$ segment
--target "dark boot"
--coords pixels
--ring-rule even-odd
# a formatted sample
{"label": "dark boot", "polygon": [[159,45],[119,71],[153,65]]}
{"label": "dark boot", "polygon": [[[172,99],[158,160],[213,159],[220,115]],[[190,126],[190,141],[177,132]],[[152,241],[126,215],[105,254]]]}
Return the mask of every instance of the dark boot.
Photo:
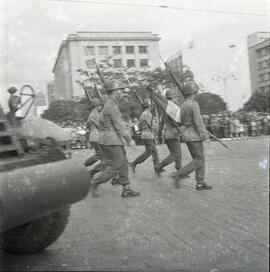
{"label": "dark boot", "polygon": [[212,189],[212,186],[207,184],[208,183],[202,182],[197,182],[196,189],[197,190],[208,190]]}
{"label": "dark boot", "polygon": [[121,185],[121,183],[119,181],[119,176],[118,175],[114,177],[113,178],[111,182],[111,183],[113,186],[116,185]]}
{"label": "dark boot", "polygon": [[89,191],[91,191],[92,198],[98,198],[99,196],[98,191],[97,193],[98,184],[96,183],[90,183],[90,186]]}
{"label": "dark boot", "polygon": [[173,183],[175,188],[178,189],[182,188],[181,187],[180,183],[181,179],[181,175],[180,177],[179,172],[175,172],[171,174],[172,180],[173,178],[174,183]]}
{"label": "dark boot", "polygon": [[136,166],[135,162],[131,162],[132,163],[129,163],[130,168],[131,167],[133,173],[135,173],[135,170]]}
{"label": "dark boot", "polygon": [[91,170],[89,172],[90,179],[90,183],[94,177],[94,175],[98,172]]}
{"label": "dark boot", "polygon": [[132,197],[140,196],[140,193],[138,192],[136,192],[129,187],[128,186],[124,186],[126,187],[123,187],[122,196],[123,198]]}
{"label": "dark boot", "polygon": [[161,168],[158,166],[154,168],[155,172],[158,177],[160,177],[162,172],[165,172],[166,170]]}

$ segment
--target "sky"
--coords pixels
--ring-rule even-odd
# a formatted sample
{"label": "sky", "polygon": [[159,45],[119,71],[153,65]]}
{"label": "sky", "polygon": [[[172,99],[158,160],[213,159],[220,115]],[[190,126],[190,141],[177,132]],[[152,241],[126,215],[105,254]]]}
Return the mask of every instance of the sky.
{"label": "sky", "polygon": [[[257,31],[270,31],[270,0],[171,0],[167,1],[163,0],[110,0],[71,0],[1,0],[0,5],[0,81],[1,91],[0,102],[4,105],[7,98],[6,89],[11,86],[15,86],[20,89],[24,84],[30,84],[37,91],[46,93],[48,82],[54,79],[52,71],[53,67],[61,41],[71,34],[80,31],[150,31],[162,37],[159,44],[161,54],[165,59],[171,56],[174,52],[182,50],[184,63],[189,66],[194,73],[196,81],[202,83],[206,91],[218,94],[227,101],[231,110],[235,110],[242,106],[251,95],[248,64],[247,35]],[[225,91],[223,80],[219,81],[212,80],[216,75],[227,79],[227,87]],[[190,42],[193,42],[193,49],[189,48]],[[169,6],[170,8],[162,8],[157,6]],[[229,76],[233,73],[237,80]],[[110,2],[115,4],[104,4]],[[233,48],[228,45],[235,45]]]}

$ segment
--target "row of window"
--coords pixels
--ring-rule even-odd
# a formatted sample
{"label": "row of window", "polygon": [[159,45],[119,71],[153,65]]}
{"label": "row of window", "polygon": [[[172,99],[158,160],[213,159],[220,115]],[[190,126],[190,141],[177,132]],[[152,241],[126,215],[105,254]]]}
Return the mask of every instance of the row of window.
{"label": "row of window", "polygon": [[259,75],[260,81],[260,82],[270,80],[270,73],[268,72],[269,73],[264,73]]}
{"label": "row of window", "polygon": [[265,87],[260,87],[260,91],[263,92],[269,92],[270,90],[270,86],[263,86]]}
{"label": "row of window", "polygon": [[[86,60],[86,65],[88,69],[92,69],[96,68],[96,64],[95,59],[90,59],[92,60]],[[123,67],[123,63],[122,59],[114,59],[113,62],[113,67],[118,68]],[[136,67],[136,64],[135,59],[127,59],[126,61],[126,65],[128,68],[132,67]],[[139,62],[140,67],[148,67],[149,63],[148,64],[148,59],[140,59]]]}
{"label": "row of window", "polygon": [[261,57],[267,55],[268,54],[269,56],[270,52],[270,48],[269,47],[266,47],[259,49],[256,51],[257,55],[257,57]]}
{"label": "row of window", "polygon": [[[98,55],[108,55],[109,53],[109,47],[107,46],[99,46],[97,47],[98,53]],[[86,56],[87,55],[94,55],[96,54],[96,50],[95,46],[87,46],[85,47],[84,47]],[[115,55],[121,55],[124,48],[120,46],[112,46],[112,53]],[[126,54],[134,54],[135,52],[135,46],[125,46],[125,50]],[[147,54],[148,52],[148,47],[146,46],[138,46],[138,50],[139,54]]]}
{"label": "row of window", "polygon": [[270,67],[269,64],[269,60],[265,60],[258,63],[258,69],[262,69]]}

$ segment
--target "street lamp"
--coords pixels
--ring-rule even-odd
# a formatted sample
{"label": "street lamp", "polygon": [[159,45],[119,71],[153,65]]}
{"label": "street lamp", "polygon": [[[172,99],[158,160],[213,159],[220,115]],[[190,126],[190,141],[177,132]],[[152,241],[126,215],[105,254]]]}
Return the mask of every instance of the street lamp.
{"label": "street lamp", "polygon": [[225,76],[217,75],[213,75],[211,79],[212,80],[219,82],[221,81],[223,82],[224,90],[223,88],[224,95],[224,99],[226,103],[228,102],[227,97],[227,81],[230,79],[232,79],[236,81],[237,79],[237,78],[234,74],[231,74],[227,75],[223,75]]}

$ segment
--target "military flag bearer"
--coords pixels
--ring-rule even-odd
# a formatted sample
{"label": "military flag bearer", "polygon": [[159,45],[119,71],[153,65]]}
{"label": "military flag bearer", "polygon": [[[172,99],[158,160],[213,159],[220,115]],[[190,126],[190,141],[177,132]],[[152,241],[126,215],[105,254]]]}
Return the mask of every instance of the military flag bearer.
{"label": "military flag bearer", "polygon": [[[180,133],[180,127],[178,123],[173,120],[165,113],[164,114],[161,120],[159,130],[159,135],[160,141],[161,141],[163,129],[164,129],[164,139],[170,153],[158,166],[156,170],[158,171],[156,172],[161,172],[163,169],[165,167],[173,162],[175,162],[175,168],[179,171],[181,167],[181,154]],[[176,92],[172,89],[168,89],[165,95],[166,98],[176,104],[177,102],[177,97]]]}
{"label": "military flag bearer", "polygon": [[198,89],[195,83],[191,82],[184,86],[183,91],[183,95],[185,100],[181,107],[181,133],[182,141],[186,143],[193,160],[186,165],[177,172],[172,175],[175,181],[175,187],[180,189],[180,180],[191,172],[195,171],[196,187],[197,190],[201,190],[212,189],[212,186],[208,185],[205,181],[205,158],[203,141],[208,139],[208,133],[204,125],[200,112],[199,104],[194,100],[197,94]]}

